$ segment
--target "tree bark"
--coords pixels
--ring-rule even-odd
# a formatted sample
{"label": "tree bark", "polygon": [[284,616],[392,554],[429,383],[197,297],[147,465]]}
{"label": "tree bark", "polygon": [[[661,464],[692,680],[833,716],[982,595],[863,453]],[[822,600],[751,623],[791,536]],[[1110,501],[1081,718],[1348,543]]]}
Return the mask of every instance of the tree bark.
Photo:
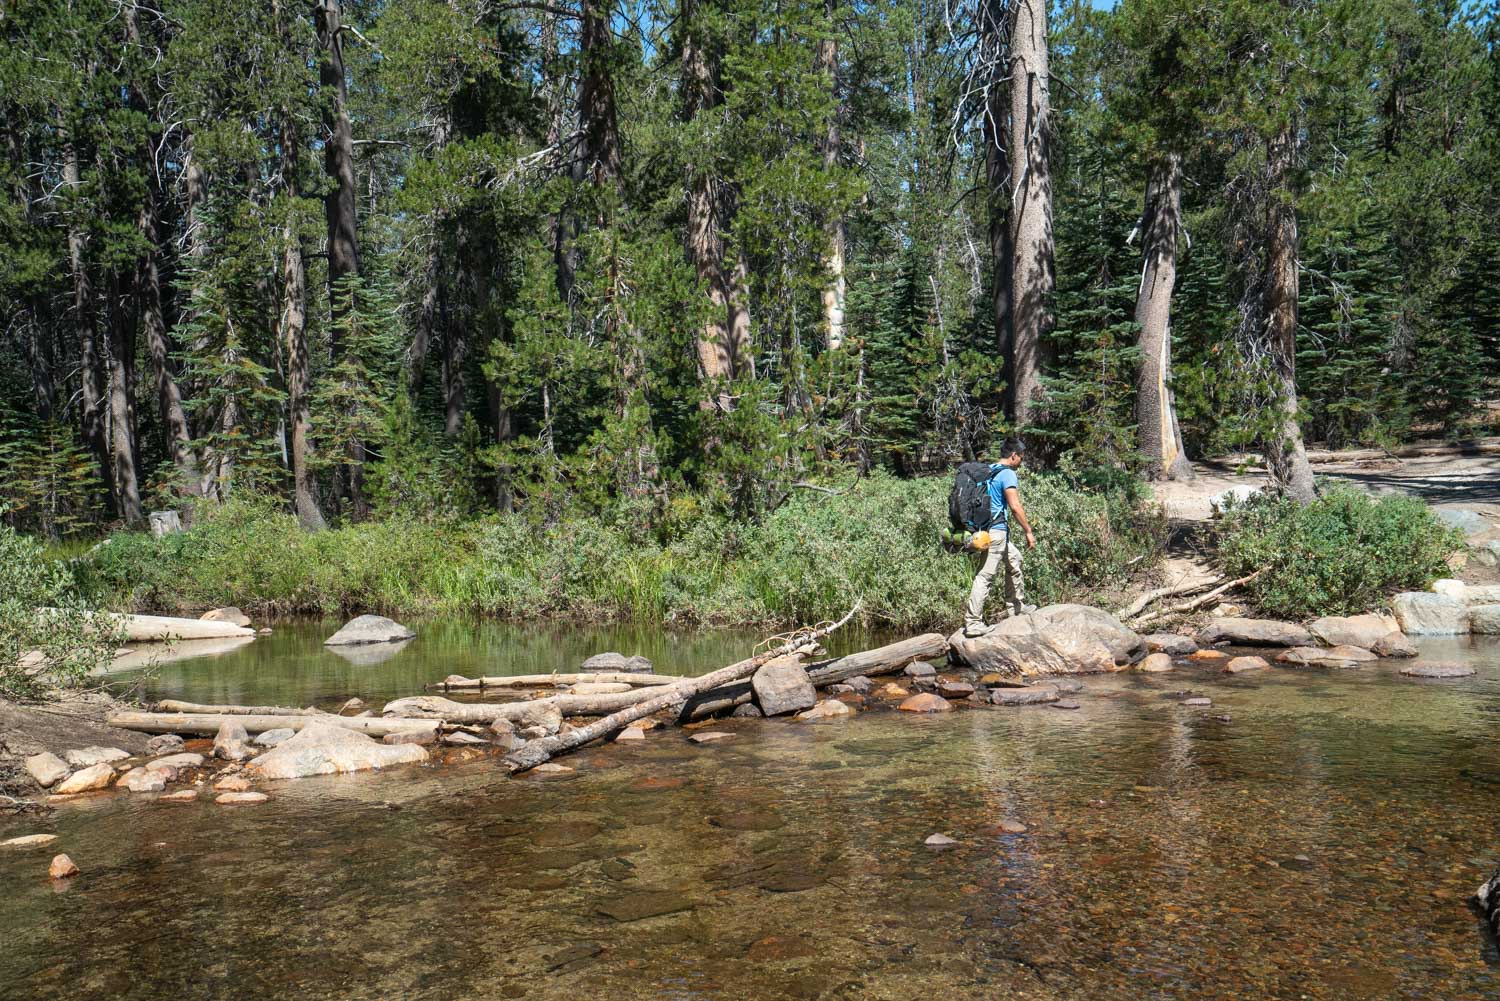
{"label": "tree bark", "polygon": [[[324,151],[326,173],[333,185],[325,197],[330,291],[337,287],[342,279],[359,275],[360,265],[357,238],[357,210],[352,131],[348,108],[347,76],[344,60],[340,0],[317,0],[314,9],[317,34],[320,47],[319,75],[326,133]],[[334,297],[334,314],[337,318],[346,306]]]}
{"label": "tree bark", "polygon": [[984,9],[982,47],[990,64],[984,114],[985,169],[988,194],[988,239],[993,271],[992,308],[996,354],[1003,366],[1005,409],[1010,414],[1014,383],[1011,302],[1012,263],[1013,257],[1010,204],[1011,159],[1007,151],[1009,114],[1009,86],[1008,57],[1004,39],[1006,33],[1002,0],[987,0]]}
{"label": "tree bark", "polygon": [[1263,298],[1267,340],[1278,395],[1276,425],[1267,443],[1266,458],[1271,482],[1299,503],[1310,503],[1315,497],[1315,487],[1299,424],[1295,366],[1296,332],[1298,321],[1299,272],[1298,224],[1292,197],[1291,173],[1295,163],[1297,136],[1294,124],[1285,125],[1270,141],[1267,148],[1268,184],[1266,227],[1266,269]]}
{"label": "tree bark", "polygon": [[117,504],[117,512],[127,526],[139,526],[145,522],[139,487],[134,405],[134,369],[135,339],[131,319],[127,313],[128,279],[117,272],[111,279],[107,315],[107,390],[112,482]]}
{"label": "tree bark", "polygon": [[1183,448],[1171,382],[1171,302],[1176,280],[1178,242],[1181,235],[1181,162],[1175,152],[1151,167],[1142,222],[1144,260],[1134,317],[1139,326],[1140,365],[1137,373],[1135,411],[1141,452],[1147,460],[1147,477],[1180,480],[1193,478],[1192,468]]}
{"label": "tree bark", "polygon": [[[846,223],[842,213],[837,213],[830,222],[828,247],[825,253],[826,283],[822,292],[826,348],[832,352],[842,347],[845,335],[847,292],[845,269]],[[815,61],[817,70],[826,76],[835,103],[821,142],[825,168],[831,171],[837,166],[841,152],[841,117],[844,110],[840,94],[836,23],[838,0],[824,0],[828,34],[816,42]]]}
{"label": "tree bark", "polygon": [[[69,207],[67,243],[72,289],[72,320],[79,347],[81,420],[83,435],[98,464],[103,483],[110,487],[111,501],[114,497],[109,445],[105,431],[104,400],[101,385],[101,363],[95,319],[92,283],[85,258],[87,236],[78,220],[81,207],[76,204]],[[65,186],[77,193],[82,186],[78,148],[70,137],[64,144],[63,180]]]}
{"label": "tree bark", "polygon": [[319,501],[317,479],[311,467],[314,450],[312,441],[310,399],[311,387],[309,350],[306,328],[306,286],[305,259],[295,206],[300,197],[298,166],[300,145],[294,119],[287,109],[282,109],[281,138],[281,169],[286,189],[288,208],[282,227],[282,303],[279,337],[285,355],[290,433],[290,463],[293,475],[294,507],[300,524],[305,531],[320,531],[327,526]]}
{"label": "tree bark", "polygon": [[1055,285],[1054,243],[1050,159],[1051,134],[1046,0],[1012,0],[1010,39],[1010,115],[1012,283],[1012,351],[1011,422],[1018,430],[1031,424],[1038,415],[1043,388],[1041,377],[1048,358],[1052,325],[1051,302]]}
{"label": "tree bark", "polygon": [[214,735],[226,721],[243,726],[248,733],[255,734],[282,728],[299,731],[309,724],[330,725],[361,732],[374,738],[390,734],[430,733],[435,736],[441,724],[438,720],[386,719],[375,717],[345,717],[329,714],[320,714],[315,716],[206,714],[123,712],[107,718],[108,726],[153,734],[171,733],[206,736]]}

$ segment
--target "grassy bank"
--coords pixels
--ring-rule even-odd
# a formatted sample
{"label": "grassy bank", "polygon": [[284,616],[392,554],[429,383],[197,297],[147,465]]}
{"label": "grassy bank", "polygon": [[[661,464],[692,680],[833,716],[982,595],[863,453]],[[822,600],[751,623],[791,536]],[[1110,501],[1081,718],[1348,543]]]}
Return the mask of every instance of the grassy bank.
{"label": "grassy bank", "polygon": [[[938,535],[946,523],[947,477],[907,480],[875,477],[838,496],[801,491],[761,524],[747,525],[697,511],[690,497],[674,502],[674,529],[642,534],[606,517],[573,519],[544,529],[515,516],[459,523],[400,520],[361,523],[308,536],[274,503],[245,497],[200,517],[193,530],[158,540],[141,533],[119,533],[74,563],[75,572],[91,597],[116,609],[165,612],[233,604],[258,613],[468,613],[509,618],[561,617],[584,621],[629,620],[683,624],[774,624],[838,617],[862,596],[866,625],[910,629],[953,626],[973,573],[969,559],[942,552]],[[1144,506],[1139,484],[1120,477],[1096,478],[1059,474],[1026,474],[1023,486],[1040,545],[1027,556],[1028,583],[1033,601],[1088,600],[1119,593],[1131,577],[1151,569],[1158,555],[1163,526]]]}

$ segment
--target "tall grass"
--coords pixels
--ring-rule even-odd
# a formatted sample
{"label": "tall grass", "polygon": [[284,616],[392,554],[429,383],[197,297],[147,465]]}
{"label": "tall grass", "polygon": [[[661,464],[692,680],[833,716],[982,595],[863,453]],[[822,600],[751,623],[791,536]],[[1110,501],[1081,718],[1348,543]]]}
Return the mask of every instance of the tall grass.
{"label": "tall grass", "polygon": [[[910,480],[875,477],[838,496],[799,493],[759,525],[746,525],[707,513],[686,519],[665,537],[644,537],[601,518],[578,517],[545,529],[516,516],[453,524],[398,520],[364,523],[311,535],[302,534],[292,517],[265,499],[240,499],[207,514],[189,531],[157,540],[138,533],[118,534],[75,563],[78,577],[96,597],[122,609],[166,611],[232,604],[260,613],[462,612],[516,619],[543,617],[687,624],[765,624],[835,618],[862,597],[864,625],[898,628],[942,627],[954,623],[975,569],[969,559],[944,553],[938,541],[946,519],[947,477]],[[1064,474],[1027,474],[1022,486],[1040,546],[1026,555],[1028,585],[1035,601],[1081,600],[1122,590],[1129,574],[1149,570],[1160,546],[1161,524],[1146,512],[1135,484],[1123,479],[1099,483]]]}

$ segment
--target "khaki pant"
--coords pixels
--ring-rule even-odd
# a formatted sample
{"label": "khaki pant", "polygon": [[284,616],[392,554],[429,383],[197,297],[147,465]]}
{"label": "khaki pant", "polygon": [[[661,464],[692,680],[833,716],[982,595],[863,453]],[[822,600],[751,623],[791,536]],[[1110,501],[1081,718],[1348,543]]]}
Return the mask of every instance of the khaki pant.
{"label": "khaki pant", "polygon": [[984,563],[974,579],[965,612],[965,626],[983,625],[985,605],[993,578],[1003,570],[1004,590],[1009,614],[1021,614],[1025,601],[1022,568],[1022,555],[1019,549],[1008,541],[1008,535],[996,534],[988,550]]}

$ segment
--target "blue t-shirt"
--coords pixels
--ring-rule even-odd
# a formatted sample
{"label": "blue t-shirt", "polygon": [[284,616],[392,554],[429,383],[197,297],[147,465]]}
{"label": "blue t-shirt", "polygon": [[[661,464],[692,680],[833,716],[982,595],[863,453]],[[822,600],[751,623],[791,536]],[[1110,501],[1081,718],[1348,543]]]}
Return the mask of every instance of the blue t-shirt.
{"label": "blue t-shirt", "polygon": [[1008,531],[1008,506],[1004,494],[1006,488],[1018,488],[1018,478],[1015,470],[1005,464],[992,464],[991,468],[996,472],[989,481],[987,488],[991,503],[992,515],[991,532]]}

